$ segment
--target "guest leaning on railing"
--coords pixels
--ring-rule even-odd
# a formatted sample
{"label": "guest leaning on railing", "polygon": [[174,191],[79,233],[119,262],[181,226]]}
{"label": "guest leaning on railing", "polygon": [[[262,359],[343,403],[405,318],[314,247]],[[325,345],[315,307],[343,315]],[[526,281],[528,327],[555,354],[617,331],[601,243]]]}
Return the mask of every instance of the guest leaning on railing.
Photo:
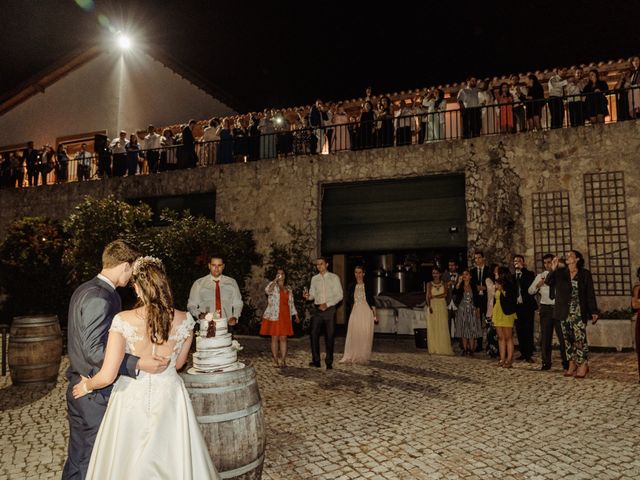
{"label": "guest leaning on railing", "polygon": [[608,86],[606,82],[601,79],[597,69],[593,69],[589,71],[589,80],[584,89],[583,88],[583,93],[588,94],[586,97],[586,110],[591,124],[604,124],[604,118],[609,115],[608,104],[605,94],[608,90]]}
{"label": "guest leaning on railing", "polygon": [[82,143],[80,151],[76,154],[75,159],[77,167],[77,177],[79,181],[89,180],[90,178],[92,159],[93,158],[91,153],[87,151],[87,143]]}
{"label": "guest leaning on railing", "polygon": [[56,183],[63,183],[67,181],[68,177],[68,167],[69,159],[67,151],[65,145],[61,143],[58,145],[57,152],[57,162],[56,179]]}

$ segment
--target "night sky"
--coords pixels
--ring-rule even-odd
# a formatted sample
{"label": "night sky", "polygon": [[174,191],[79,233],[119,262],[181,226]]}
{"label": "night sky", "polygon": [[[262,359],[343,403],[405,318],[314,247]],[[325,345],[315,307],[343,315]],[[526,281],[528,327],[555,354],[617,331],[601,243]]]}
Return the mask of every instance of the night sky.
{"label": "night sky", "polygon": [[99,42],[110,35],[104,19],[115,29],[128,30],[145,43],[170,55],[230,93],[242,110],[305,105],[319,97],[326,100],[360,97],[369,83],[376,94],[460,81],[470,74],[481,77],[628,57],[640,52],[640,0],[579,1],[539,0],[501,2],[442,1],[438,7],[431,2],[382,2],[384,9],[374,8],[374,2],[328,1],[213,1],[13,0],[0,1],[3,20],[0,30],[0,91],[3,95],[56,60],[76,50]]}

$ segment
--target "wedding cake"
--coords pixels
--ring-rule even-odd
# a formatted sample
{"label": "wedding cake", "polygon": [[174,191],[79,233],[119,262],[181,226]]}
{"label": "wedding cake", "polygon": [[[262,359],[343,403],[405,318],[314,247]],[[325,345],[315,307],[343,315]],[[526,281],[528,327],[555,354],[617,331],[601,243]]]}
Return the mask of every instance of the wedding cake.
{"label": "wedding cake", "polygon": [[238,342],[232,339],[232,335],[228,331],[228,324],[226,318],[214,318],[212,314],[208,313],[204,318],[199,320],[199,333],[196,337],[196,351],[193,355],[194,370],[198,373],[209,373],[217,371],[225,371],[238,365],[237,353],[241,348]]}

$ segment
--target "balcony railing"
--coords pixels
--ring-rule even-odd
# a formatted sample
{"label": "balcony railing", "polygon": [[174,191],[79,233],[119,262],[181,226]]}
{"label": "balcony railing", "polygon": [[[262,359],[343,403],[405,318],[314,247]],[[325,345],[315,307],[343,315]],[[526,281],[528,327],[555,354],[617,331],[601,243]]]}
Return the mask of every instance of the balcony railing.
{"label": "balcony railing", "polygon": [[290,130],[276,120],[253,136],[245,129],[223,132],[220,140],[196,143],[191,147],[178,144],[151,150],[140,150],[118,155],[105,151],[82,161],[75,159],[64,162],[37,163],[29,167],[23,163],[13,170],[5,164],[0,170],[1,186],[15,187],[80,181],[122,176],[143,175],[188,168],[295,156],[321,154],[336,154],[347,151],[405,146],[489,135],[518,133],[538,129],[569,128],[598,123],[612,123],[640,118],[640,86],[621,90],[484,105],[473,108],[456,108],[439,111],[412,111],[400,116],[390,115],[379,117],[364,113],[361,121]]}

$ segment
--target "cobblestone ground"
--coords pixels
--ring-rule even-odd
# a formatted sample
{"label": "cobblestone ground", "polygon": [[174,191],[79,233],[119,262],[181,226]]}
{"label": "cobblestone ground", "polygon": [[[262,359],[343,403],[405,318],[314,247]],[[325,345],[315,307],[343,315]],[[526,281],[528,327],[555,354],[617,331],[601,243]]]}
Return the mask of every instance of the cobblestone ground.
{"label": "cobblestone ground", "polygon": [[[268,443],[263,479],[321,479],[640,479],[640,423],[639,406],[640,392],[633,353],[597,353],[592,356],[592,374],[584,381],[563,377],[556,366],[552,372],[542,372],[527,364],[516,365],[513,370],[496,369],[494,361],[481,357],[471,358],[431,356],[414,348],[412,339],[377,338],[370,366],[337,366],[331,371],[309,368],[308,339],[290,340],[290,368],[272,368],[267,340],[243,338],[243,360],[250,360],[257,369],[266,416]],[[59,478],[65,458],[67,431],[64,397],[65,381],[61,376],[56,388],[12,387],[7,377],[0,377],[0,480]]]}

